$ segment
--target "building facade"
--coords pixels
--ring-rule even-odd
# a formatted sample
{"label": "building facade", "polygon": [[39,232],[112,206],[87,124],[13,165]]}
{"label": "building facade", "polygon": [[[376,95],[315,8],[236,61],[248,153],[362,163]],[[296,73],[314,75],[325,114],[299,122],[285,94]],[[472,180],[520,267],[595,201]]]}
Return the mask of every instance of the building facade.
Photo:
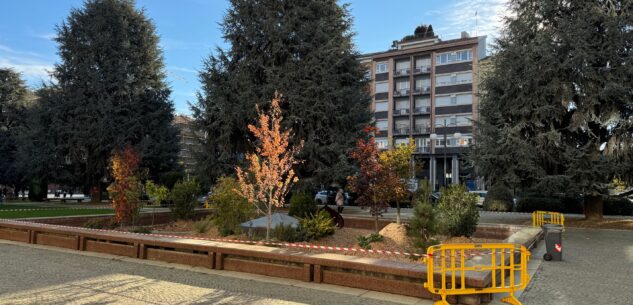
{"label": "building facade", "polygon": [[179,130],[179,139],[180,149],[178,157],[178,162],[184,169],[187,174],[193,173],[196,165],[196,161],[193,153],[200,147],[199,141],[196,139],[197,135],[195,131],[192,127],[192,118],[184,115],[174,115],[173,125]]}
{"label": "building facade", "polygon": [[477,96],[479,60],[485,57],[486,37],[469,37],[463,34],[461,39],[442,41],[436,37],[417,39],[405,42],[394,42],[394,46],[391,50],[363,55],[360,60],[368,68],[367,77],[371,78],[372,110],[376,127],[379,131],[375,138],[380,149],[387,149],[393,145],[406,144],[411,137],[417,146],[414,158],[416,165],[415,176],[419,179],[429,179],[435,191],[444,185],[468,182],[470,188],[475,185],[474,178],[472,174],[465,171],[460,163],[466,148],[473,143],[473,122],[478,116],[478,101]]}

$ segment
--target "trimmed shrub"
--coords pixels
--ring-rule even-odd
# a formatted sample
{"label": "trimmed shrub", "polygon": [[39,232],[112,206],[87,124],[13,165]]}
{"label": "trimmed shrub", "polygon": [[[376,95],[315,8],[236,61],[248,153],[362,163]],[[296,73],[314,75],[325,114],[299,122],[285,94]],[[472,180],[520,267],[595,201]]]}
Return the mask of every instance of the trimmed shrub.
{"label": "trimmed shrub", "polygon": [[441,190],[441,196],[437,207],[438,213],[438,218],[440,221],[440,226],[442,233],[451,236],[464,236],[468,237],[472,235],[476,229],[479,218],[479,214],[476,208],[478,199],[477,194],[469,193],[465,186],[461,185],[452,185]]}
{"label": "trimmed shrub", "polygon": [[292,226],[291,224],[286,225],[282,224],[278,224],[273,230],[272,234],[274,238],[280,241],[289,242],[293,242],[300,241],[300,235],[297,229]]}
{"label": "trimmed shrub", "polygon": [[237,180],[231,177],[220,177],[215,185],[213,194],[208,199],[211,204],[211,208],[215,210],[212,217],[213,224],[217,227],[220,234],[224,236],[240,233],[240,229],[239,225],[255,216],[254,206],[247,201],[241,194],[239,184]]}
{"label": "trimmed shrub", "polygon": [[290,199],[290,206],[288,214],[289,216],[293,216],[299,218],[305,218],[316,213],[317,211],[317,206],[312,196],[307,193],[295,193]]}
{"label": "trimmed shrub", "polygon": [[581,197],[561,197],[560,199],[562,207],[563,207],[563,213],[570,213],[581,214],[584,212],[583,205],[583,198]]}
{"label": "trimmed shrub", "polygon": [[530,213],[538,210],[558,212],[562,212],[564,208],[562,201],[558,198],[554,197],[523,197],[518,201],[517,208],[517,212],[525,212]]}
{"label": "trimmed shrub", "polygon": [[513,198],[512,192],[502,183],[498,183],[493,186],[490,189],[487,193],[483,205],[483,209],[487,211],[495,211],[506,212],[512,210]]}
{"label": "trimmed shrub", "polygon": [[177,219],[191,219],[195,214],[195,209],[197,205],[197,197],[200,193],[200,189],[199,185],[195,179],[184,181],[180,181],[175,184],[173,189],[170,194],[170,198],[173,202],[173,204],[170,208]]}
{"label": "trimmed shrub", "polygon": [[618,215],[629,216],[633,215],[633,202],[627,198],[619,197],[608,197],[604,202],[603,213],[606,215]]}
{"label": "trimmed shrub", "polygon": [[94,218],[93,218],[84,223],[83,227],[85,228],[94,229],[103,229],[104,227],[104,225],[102,219]]}
{"label": "trimmed shrub", "polygon": [[327,212],[322,210],[316,214],[302,219],[300,221],[300,233],[303,239],[307,241],[317,240],[325,236],[332,235],[335,231],[335,225],[331,217]]}
{"label": "trimmed shrub", "polygon": [[197,233],[205,233],[209,231],[213,224],[211,219],[209,218],[211,217],[208,217],[201,220],[195,222],[193,228],[194,226],[194,231]]}

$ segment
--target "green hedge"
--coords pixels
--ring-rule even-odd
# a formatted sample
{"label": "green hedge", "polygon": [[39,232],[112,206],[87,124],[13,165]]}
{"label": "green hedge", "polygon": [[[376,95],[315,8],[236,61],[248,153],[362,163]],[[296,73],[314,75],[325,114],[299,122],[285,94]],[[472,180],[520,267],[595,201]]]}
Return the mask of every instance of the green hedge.
{"label": "green hedge", "polygon": [[[519,212],[526,212],[530,213],[537,210],[579,214],[583,214],[583,198],[577,197],[540,197],[532,196],[530,197],[523,197],[518,201],[517,210]],[[628,216],[633,215],[633,202],[626,198],[616,197],[609,197],[604,200],[604,215],[623,215]]]}
{"label": "green hedge", "polygon": [[627,198],[617,197],[610,197],[604,200],[604,215],[620,215],[629,216],[633,215],[633,202]]}

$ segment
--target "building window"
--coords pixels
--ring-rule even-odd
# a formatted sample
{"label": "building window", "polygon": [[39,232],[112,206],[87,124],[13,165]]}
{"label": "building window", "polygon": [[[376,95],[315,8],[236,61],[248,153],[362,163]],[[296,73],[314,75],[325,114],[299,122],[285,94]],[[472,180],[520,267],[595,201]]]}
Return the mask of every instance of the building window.
{"label": "building window", "polygon": [[377,147],[380,149],[387,149],[388,147],[388,139],[386,138],[377,138],[375,139]]}
{"label": "building window", "polygon": [[371,70],[366,70],[364,74],[365,81],[366,80],[371,80],[371,76],[372,76]]}
{"label": "building window", "polygon": [[436,75],[436,87],[453,85],[469,83],[472,83],[472,72],[459,72],[461,73],[450,74],[446,74]]}
{"label": "building window", "polygon": [[395,147],[400,147],[398,146],[407,145],[409,143],[409,139],[405,138],[404,139],[400,138],[402,139],[396,139],[395,142]]}
{"label": "building window", "polygon": [[440,95],[436,96],[435,103],[437,107],[449,106],[456,105],[471,105],[472,103],[472,95],[473,94],[469,93],[467,94],[445,95]]}
{"label": "building window", "polygon": [[472,124],[472,114],[463,114],[463,115],[441,116],[437,116],[435,120],[436,124],[436,127],[444,127],[444,121],[446,121],[447,127],[464,126],[471,126]]}
{"label": "building window", "polygon": [[467,61],[471,61],[472,59],[472,50],[459,50],[461,51],[450,52],[439,54],[436,57],[436,64],[440,65],[444,64],[448,64]]}
{"label": "building window", "polygon": [[388,121],[386,120],[376,120],[376,127],[378,130],[385,131],[388,129]]}
{"label": "building window", "polygon": [[376,82],[375,85],[375,93],[381,93],[388,92],[388,82]]}
{"label": "building window", "polygon": [[376,74],[383,73],[389,72],[388,71],[388,63],[386,62],[379,62],[381,63],[376,63]]}
{"label": "building window", "polygon": [[399,81],[397,82],[396,83],[396,89],[399,90],[408,90],[410,87],[409,81]]}
{"label": "building window", "polygon": [[389,111],[388,110],[388,102],[386,101],[375,102],[375,112]]}

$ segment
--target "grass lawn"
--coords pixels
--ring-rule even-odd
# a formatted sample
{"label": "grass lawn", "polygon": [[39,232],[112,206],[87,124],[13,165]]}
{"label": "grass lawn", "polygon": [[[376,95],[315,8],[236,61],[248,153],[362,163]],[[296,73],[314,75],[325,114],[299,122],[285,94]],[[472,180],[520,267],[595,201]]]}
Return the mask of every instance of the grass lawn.
{"label": "grass lawn", "polygon": [[14,204],[8,203],[10,204],[0,203],[0,210],[4,210],[21,209],[33,209],[52,208],[50,207],[38,205],[34,205]]}
{"label": "grass lawn", "polygon": [[19,218],[42,217],[70,216],[85,215],[91,215],[112,214],[115,212],[111,209],[51,209],[47,210],[23,211],[4,211],[0,210],[0,218],[11,219]]}

